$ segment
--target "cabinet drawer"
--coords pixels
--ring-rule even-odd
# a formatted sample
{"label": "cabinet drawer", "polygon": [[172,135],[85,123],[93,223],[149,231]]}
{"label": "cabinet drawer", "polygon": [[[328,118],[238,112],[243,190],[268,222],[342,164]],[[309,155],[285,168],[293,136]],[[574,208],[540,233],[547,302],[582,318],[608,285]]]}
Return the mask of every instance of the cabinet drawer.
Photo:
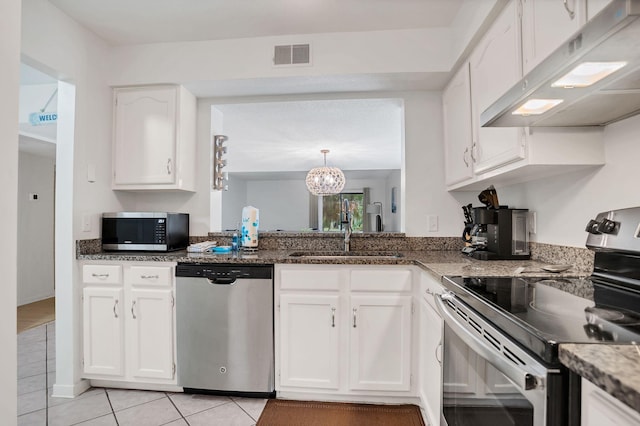
{"label": "cabinet drawer", "polygon": [[97,283],[104,284],[118,284],[122,282],[122,270],[120,265],[83,265],[83,282],[93,284]]}
{"label": "cabinet drawer", "polygon": [[289,269],[280,271],[280,290],[339,290],[345,274],[345,272],[337,269],[327,270],[306,268],[297,270]]}
{"label": "cabinet drawer", "polygon": [[368,270],[356,270],[351,272],[351,291],[362,291],[407,292],[411,291],[412,285],[412,274],[410,270],[389,270],[372,269]]}
{"label": "cabinet drawer", "polygon": [[172,286],[173,280],[174,270],[172,266],[132,266],[127,268],[126,273],[127,282],[132,285],[141,286]]}

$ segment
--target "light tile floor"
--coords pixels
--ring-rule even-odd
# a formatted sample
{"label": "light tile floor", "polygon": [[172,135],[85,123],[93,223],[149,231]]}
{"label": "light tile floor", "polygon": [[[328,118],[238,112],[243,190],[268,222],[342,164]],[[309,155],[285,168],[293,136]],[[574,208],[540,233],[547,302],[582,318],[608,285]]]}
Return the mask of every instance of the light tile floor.
{"label": "light tile floor", "polygon": [[158,426],[162,425],[179,426],[189,425],[194,426],[250,426],[255,425],[266,403],[265,399],[256,399],[148,391],[92,388],[73,399],[51,397],[52,387],[55,381],[55,323],[51,322],[18,334],[18,425],[31,426],[66,426],[75,425],[108,426],[115,425]]}

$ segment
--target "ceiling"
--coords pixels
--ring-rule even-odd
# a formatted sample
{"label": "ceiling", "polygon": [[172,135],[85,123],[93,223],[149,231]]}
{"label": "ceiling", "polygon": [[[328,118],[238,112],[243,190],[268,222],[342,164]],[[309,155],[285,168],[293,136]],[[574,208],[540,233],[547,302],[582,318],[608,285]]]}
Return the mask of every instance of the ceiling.
{"label": "ceiling", "polygon": [[464,0],[233,0],[53,0],[48,0],[54,5],[105,40],[114,45],[121,45],[179,41],[214,40],[238,38],[302,34],[409,29],[450,26]]}
{"label": "ceiling", "polygon": [[330,149],[326,164],[346,170],[381,170],[400,169],[402,164],[403,100],[390,99],[352,99],[255,103],[213,105],[223,115],[223,132],[229,138],[225,145],[229,148],[225,157],[228,161],[227,172],[285,172],[306,171],[323,163],[322,149]]}

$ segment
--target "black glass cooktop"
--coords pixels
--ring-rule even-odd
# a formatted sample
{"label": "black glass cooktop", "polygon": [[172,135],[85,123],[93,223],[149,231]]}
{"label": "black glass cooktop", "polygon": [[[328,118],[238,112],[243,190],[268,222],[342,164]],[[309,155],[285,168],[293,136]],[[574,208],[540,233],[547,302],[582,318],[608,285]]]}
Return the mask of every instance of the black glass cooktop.
{"label": "black glass cooktop", "polygon": [[599,297],[604,293],[597,283],[592,283],[589,279],[569,278],[554,279],[527,277],[445,277],[443,284],[461,300],[474,309],[510,336],[549,362],[556,361],[558,343],[614,342],[619,343],[640,342],[640,314],[615,305],[615,299],[628,300],[636,295],[623,294],[609,295],[605,303],[599,303]]}

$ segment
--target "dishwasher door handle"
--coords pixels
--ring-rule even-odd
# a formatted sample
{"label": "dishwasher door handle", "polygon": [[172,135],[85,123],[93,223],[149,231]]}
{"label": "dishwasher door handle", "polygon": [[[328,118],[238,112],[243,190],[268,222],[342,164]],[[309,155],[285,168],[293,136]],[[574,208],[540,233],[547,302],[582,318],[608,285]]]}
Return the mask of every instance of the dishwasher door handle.
{"label": "dishwasher door handle", "polygon": [[215,285],[231,285],[235,283],[237,279],[233,278],[208,278],[209,283]]}

